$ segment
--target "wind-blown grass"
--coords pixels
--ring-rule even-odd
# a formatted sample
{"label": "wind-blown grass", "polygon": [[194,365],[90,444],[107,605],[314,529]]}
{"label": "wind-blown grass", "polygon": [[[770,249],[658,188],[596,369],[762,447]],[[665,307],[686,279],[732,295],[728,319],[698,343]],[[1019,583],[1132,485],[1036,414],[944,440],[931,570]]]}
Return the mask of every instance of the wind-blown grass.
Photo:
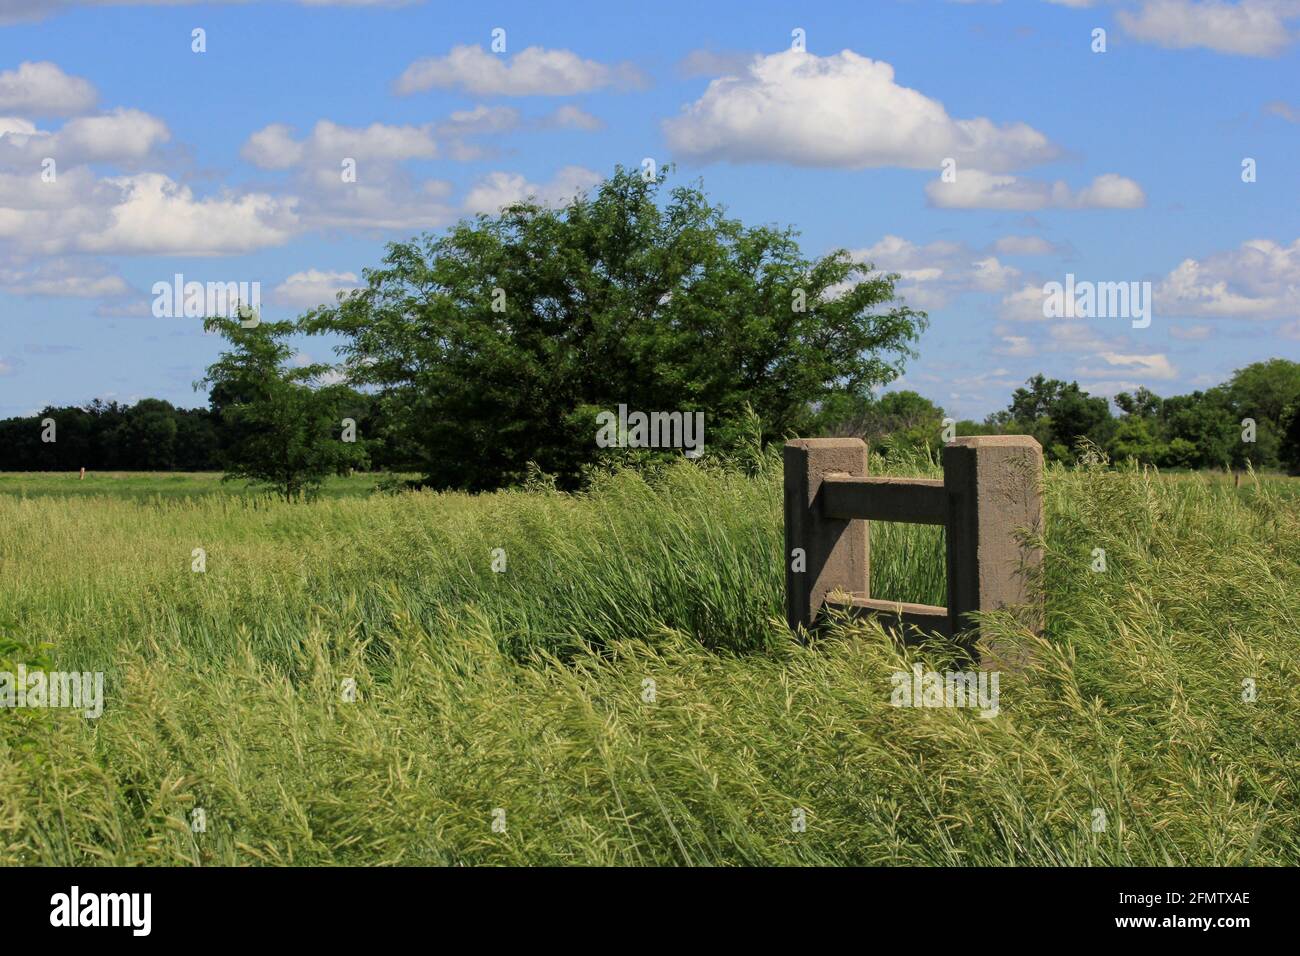
{"label": "wind-blown grass", "polygon": [[[1169,479],[1131,469],[1048,470],[1047,634],[1024,634],[1011,613],[990,615],[984,626],[999,643],[1033,650],[1027,670],[1001,674],[1000,714],[890,706],[891,674],[916,662],[944,670],[946,647],[900,649],[872,624],[840,625],[806,646],[784,630],[780,470],[767,458],[756,474],[681,462],[650,478],[617,472],[576,497],[540,487],[480,496],[426,493],[336,498],[295,505],[218,494],[189,498],[29,497],[0,493],[0,671],[21,660],[53,669],[107,671],[105,714],[93,721],[65,711],[0,711],[0,864],[304,864],[1300,864],[1300,509],[1293,483]],[[873,593],[889,598],[944,604],[942,536],[935,528],[873,524]],[[207,573],[190,572],[192,549],[207,550]],[[1106,549],[1107,571],[1091,572],[1094,548]],[[202,807],[207,832],[192,833],[191,812]],[[506,571],[492,572],[493,548],[505,549]],[[340,694],[346,679],[358,683],[355,703]],[[1257,700],[1243,700],[1244,679],[1255,680]]]}

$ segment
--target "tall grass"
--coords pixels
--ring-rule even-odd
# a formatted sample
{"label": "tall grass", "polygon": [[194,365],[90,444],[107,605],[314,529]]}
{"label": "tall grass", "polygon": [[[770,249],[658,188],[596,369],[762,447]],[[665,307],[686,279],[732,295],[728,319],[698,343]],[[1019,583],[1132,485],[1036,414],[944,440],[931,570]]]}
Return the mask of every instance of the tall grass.
{"label": "tall grass", "polygon": [[[1047,633],[1038,639],[999,613],[984,623],[999,643],[1032,650],[1026,670],[1001,675],[1001,713],[891,707],[891,674],[918,662],[943,670],[948,648],[899,649],[873,624],[840,625],[807,646],[791,640],[783,625],[780,468],[767,458],[754,474],[684,462],[646,477],[627,471],[603,477],[583,496],[538,487],[483,496],[419,493],[283,504],[257,498],[0,497],[0,670],[21,660],[54,669],[107,672],[106,712],[95,721],[62,711],[0,711],[0,863],[86,864],[398,863],[833,864],[1290,864],[1300,863],[1300,517],[1291,484],[1247,482],[1240,491],[1218,482],[1096,467],[1048,471]],[[936,528],[874,524],[873,593],[889,598],[944,604],[942,539]],[[207,573],[190,572],[192,549],[207,550]],[[1107,571],[1091,572],[1094,548],[1106,550]],[[191,831],[194,808],[204,809],[206,832]],[[492,572],[495,548],[505,551],[506,571]],[[1244,679],[1255,680],[1257,700],[1243,700]],[[354,703],[340,692],[349,678],[359,686]]]}

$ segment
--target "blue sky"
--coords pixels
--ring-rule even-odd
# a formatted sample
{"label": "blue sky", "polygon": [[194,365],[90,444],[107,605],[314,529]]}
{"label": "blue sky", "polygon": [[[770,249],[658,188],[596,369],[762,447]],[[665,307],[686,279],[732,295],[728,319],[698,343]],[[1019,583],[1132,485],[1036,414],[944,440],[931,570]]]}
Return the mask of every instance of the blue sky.
{"label": "blue sky", "polygon": [[[1039,370],[1106,395],[1143,385],[1165,395],[1213,385],[1247,362],[1300,355],[1300,0],[824,3],[652,3],[99,3],[0,0],[0,417],[98,397],[204,403],[191,386],[221,347],[193,318],[154,318],[152,286],[162,280],[260,282],[266,317],[286,318],[350,285],[382,257],[384,245],[528,194],[555,203],[622,165],[671,162],[745,222],[794,224],[809,255],[840,248],[904,276],[899,291],[932,319],[902,382],[962,417],[983,417]],[[1135,329],[1126,317],[1044,319],[1042,286],[1070,274],[1094,282],[1150,282],[1154,298],[1150,327]],[[303,359],[330,360],[330,342],[302,340]],[[341,183],[344,158],[356,159],[356,183]],[[206,53],[192,51],[194,29],[205,31]],[[493,29],[505,30],[505,52],[492,51]],[[954,159],[955,181],[942,181],[943,160]],[[44,159],[55,159],[55,181],[43,181]],[[1243,160],[1254,159],[1254,182],[1243,182]],[[1094,30],[1105,30],[1105,52],[1094,52]]]}

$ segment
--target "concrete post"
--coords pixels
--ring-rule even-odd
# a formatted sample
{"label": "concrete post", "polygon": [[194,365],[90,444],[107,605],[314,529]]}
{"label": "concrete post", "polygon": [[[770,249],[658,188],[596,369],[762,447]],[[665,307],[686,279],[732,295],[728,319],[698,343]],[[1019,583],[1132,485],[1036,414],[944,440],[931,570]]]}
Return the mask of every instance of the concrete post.
{"label": "concrete post", "polygon": [[[784,499],[786,542],[787,617],[791,628],[810,628],[828,593],[840,589],[866,597],[869,585],[869,546],[866,520],[829,518],[822,515],[820,496],[822,481],[830,473],[865,477],[867,473],[867,446],[860,438],[818,438],[787,441],[784,450]],[[802,557],[795,549],[803,549]]]}
{"label": "concrete post", "polygon": [[[1026,528],[1041,532],[1044,520],[1040,485],[1043,463],[1041,446],[1030,436],[967,436],[945,445],[942,451],[945,489],[949,505],[946,527],[948,602],[949,615],[953,636],[975,625],[966,615],[1010,605],[1029,605],[1030,597],[1024,570],[1041,564],[1041,550],[1021,547],[1016,532]],[[1033,606],[1026,624],[1039,633],[1043,628],[1042,606]]]}

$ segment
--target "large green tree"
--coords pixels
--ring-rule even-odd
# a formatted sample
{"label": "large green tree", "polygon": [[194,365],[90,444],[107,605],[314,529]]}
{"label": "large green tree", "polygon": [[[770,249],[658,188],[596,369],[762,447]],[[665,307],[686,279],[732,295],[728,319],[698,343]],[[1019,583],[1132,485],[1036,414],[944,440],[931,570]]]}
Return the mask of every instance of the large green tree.
{"label": "large green tree", "polygon": [[385,436],[399,446],[420,448],[427,477],[435,486],[486,489],[518,481],[531,461],[571,486],[596,454],[596,410],[699,411],[705,414],[706,445],[727,444],[753,408],[771,440],[808,426],[818,401],[836,393],[859,394],[897,377],[926,318],[895,300],[895,276],[876,274],[841,250],[815,260],[803,256],[792,229],[742,225],[693,186],[666,190],[663,183],[620,168],[594,191],[556,210],[526,201],[457,225],[445,234],[391,245],[381,268],[366,271],[366,287],[303,318],[304,329],[344,335],[341,350],[351,382],[380,388],[382,421],[400,436]]}
{"label": "large green tree", "polygon": [[1235,371],[1225,387],[1229,398],[1234,405],[1237,424],[1246,419],[1255,420],[1255,442],[1244,442],[1238,457],[1249,461],[1255,467],[1275,467],[1288,461],[1297,453],[1289,447],[1288,429],[1293,412],[1300,407],[1300,363],[1278,358],[1251,364]]}

